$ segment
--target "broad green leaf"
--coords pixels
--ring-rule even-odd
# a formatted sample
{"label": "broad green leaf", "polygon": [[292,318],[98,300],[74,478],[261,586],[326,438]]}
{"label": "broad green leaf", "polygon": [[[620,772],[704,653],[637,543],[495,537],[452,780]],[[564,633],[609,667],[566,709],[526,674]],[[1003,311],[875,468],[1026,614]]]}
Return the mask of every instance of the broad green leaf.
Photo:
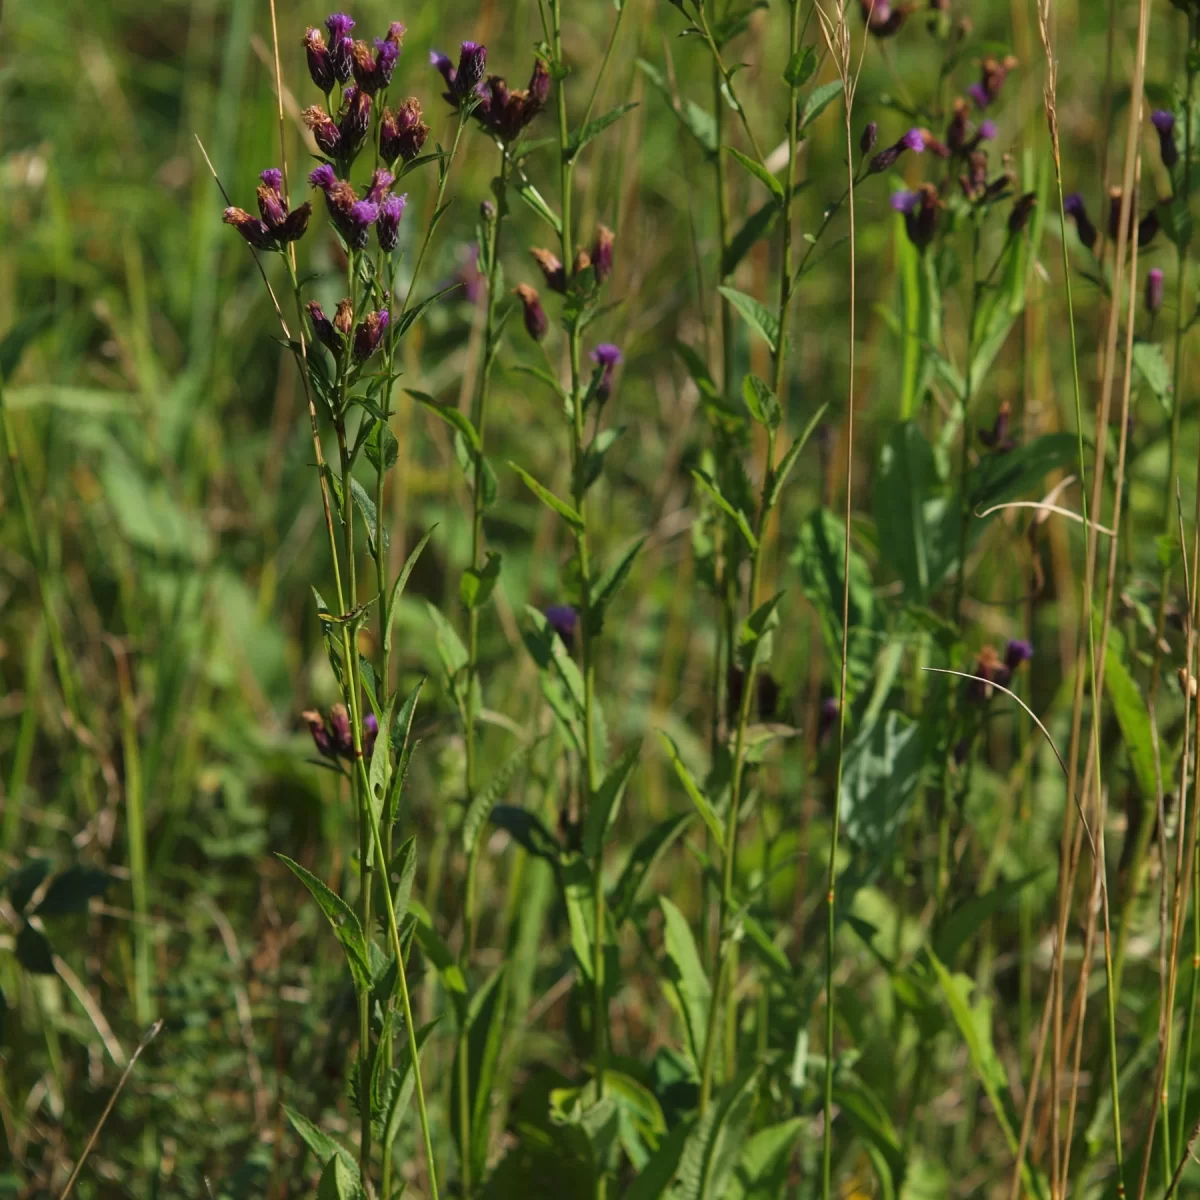
{"label": "broad green leaf", "polygon": [[943,576],[941,566],[953,551],[942,544],[942,537],[953,537],[955,520],[961,509],[949,510],[950,498],[938,495],[939,482],[933,449],[915,422],[906,422],[895,427],[883,447],[873,489],[873,509],[881,551],[896,569],[904,584],[906,595],[915,602],[922,602]]}
{"label": "broad green leaf", "polygon": [[658,1148],[635,1178],[629,1190],[624,1193],[622,1200],[666,1200],[677,1172],[682,1154],[694,1127],[694,1121],[689,1120],[679,1122],[662,1141]]}
{"label": "broad green leaf", "polygon": [[746,671],[770,658],[773,633],[779,622],[778,607],[783,595],[782,591],[760,605],[742,622],[737,635],[736,657],[739,666]]}
{"label": "broad green leaf", "polygon": [[903,822],[919,781],[925,758],[926,745],[919,725],[896,711],[888,711],[882,720],[862,730],[846,749],[840,808],[846,838],[865,853],[871,862],[881,865],[883,857],[890,854],[894,839]]}
{"label": "broad green leaf", "polygon": [[426,679],[421,678],[409,693],[397,712],[392,724],[390,735],[393,748],[398,754],[398,765],[392,776],[384,817],[389,827],[395,824],[402,789],[410,760],[416,744],[411,741],[411,732],[417,703]]}
{"label": "broad green leaf", "polygon": [[276,857],[280,859],[306,887],[328,919],[344,949],[348,963],[357,986],[361,989],[368,989],[370,981],[366,943],[359,920],[348,904],[313,874],[285,855],[277,853]]}
{"label": "broad green leaf", "polygon": [[387,421],[375,419],[364,446],[368,460],[377,472],[386,472],[394,466],[398,458],[398,443]]}
{"label": "broad green leaf", "polygon": [[[415,1089],[415,1074],[413,1070],[406,1037],[399,1046],[400,1066],[393,1070],[394,1080],[388,1091],[383,1111],[380,1140],[382,1145],[390,1147],[398,1136],[401,1123],[410,1103],[412,1094]],[[437,1024],[436,1019],[416,1031],[418,1062],[427,1038]]]}
{"label": "broad green leaf", "polygon": [[492,777],[485,788],[476,793],[465,813],[460,833],[463,850],[469,853],[480,835],[491,814],[493,808],[505,794],[519,771],[527,765],[541,739],[534,739],[523,744],[513,751]]}
{"label": "broad green leaf", "polygon": [[639,738],[625,752],[609,770],[603,782],[592,797],[586,819],[583,841],[584,853],[588,858],[595,859],[601,852],[608,833],[615,821],[628,780],[638,760],[642,744]]}
{"label": "broad green leaf", "polygon": [[748,373],[742,381],[742,394],[748,409],[756,422],[771,430],[777,429],[782,418],[782,409],[777,397],[768,385],[756,375]]}
{"label": "broad green leaf", "polygon": [[483,566],[479,568],[468,568],[460,579],[459,598],[464,607],[469,610],[481,607],[486,604],[492,593],[499,577],[503,555],[489,551]]}
{"label": "broad green leaf", "polygon": [[813,89],[805,101],[801,109],[799,119],[799,131],[803,132],[842,93],[843,87],[840,79],[817,86]]}
{"label": "broad green leaf", "polygon": [[572,160],[592,140],[617,121],[626,113],[637,106],[637,102],[627,102],[592,120],[570,135],[565,158]]}
{"label": "broad green leaf", "polygon": [[361,1200],[364,1194],[358,1182],[360,1175],[354,1171],[338,1156],[334,1156],[327,1163],[320,1179],[317,1194],[317,1200]]}
{"label": "broad green leaf", "polygon": [[596,935],[595,922],[595,898],[593,873],[582,856],[576,853],[565,856],[562,861],[563,890],[572,946],[581,975],[589,980],[594,977],[594,965],[593,958]]}
{"label": "broad green leaf", "polygon": [[689,924],[679,909],[667,897],[663,896],[658,899],[664,916],[664,947],[671,967],[670,980],[678,995],[687,1030],[689,1048],[696,1065],[703,1061],[704,1048],[711,997],[711,987],[703,968]]}
{"label": "broad green leaf", "polygon": [[693,819],[693,813],[687,812],[674,815],[661,822],[643,836],[634,848],[609,896],[609,907],[615,927],[619,928],[631,913],[642,884],[660,858]]}
{"label": "broad green leaf", "polygon": [[1132,352],[1132,360],[1140,378],[1159,402],[1166,414],[1170,415],[1174,404],[1171,372],[1164,357],[1162,347],[1139,339],[1134,342]]}
{"label": "broad green leaf", "polygon": [[751,329],[764,338],[773,354],[777,349],[779,333],[778,319],[763,304],[754,298],[731,287],[721,286],[717,289],[730,303]]}
{"label": "broad green leaf", "polygon": [[[1157,803],[1158,792],[1150,714],[1142,695],[1125,662],[1125,640],[1119,630],[1110,627],[1105,659],[1104,688],[1112,705],[1141,796],[1149,806]],[[1160,748],[1163,788],[1169,788],[1174,772],[1174,755],[1164,746]]]}
{"label": "broad green leaf", "polygon": [[435,638],[437,647],[448,681],[453,681],[456,675],[467,665],[469,658],[467,651],[457,633],[437,607],[427,601],[427,609],[435,628]]}
{"label": "broad green leaf", "polygon": [[676,772],[695,808],[708,829],[718,850],[724,854],[724,832],[719,818],[711,803],[703,793],[690,771],[682,760],[674,740],[665,731],[659,730],[659,735]]}
{"label": "broad green leaf", "polygon": [[746,155],[732,146],[725,146],[724,149],[750,174],[764,185],[776,199],[777,203],[782,203],[785,194],[783,185],[764,165]]}
{"label": "broad green leaf", "polygon": [[377,523],[377,514],[374,502],[357,479],[351,478],[351,490],[354,500],[360,511],[367,529],[370,552],[374,555],[378,554],[377,547],[378,530]]}
{"label": "broad green leaf", "polygon": [[393,898],[394,909],[398,919],[408,914],[416,868],[416,836],[410,836],[401,846],[392,859],[388,873],[388,882],[390,886],[394,880],[395,890]]}
{"label": "broad green leaf", "polygon": [[375,820],[379,821],[382,815],[383,807],[387,795],[391,769],[391,739],[385,732],[391,728],[392,714],[395,701],[394,695],[389,701],[385,711],[378,717],[380,733],[375,740],[368,769],[368,778],[370,805]]}
{"label": "broad green leaf", "polygon": [[581,531],[585,528],[583,518],[573,507],[555,495],[536,480],[526,471],[510,461],[508,465],[516,472],[536,497],[565,520],[575,531]]}
{"label": "broad green leaf", "polygon": [[814,46],[808,45],[797,51],[790,59],[784,71],[783,77],[785,82],[792,88],[802,87],[812,76],[815,72],[817,67],[817,54]]}

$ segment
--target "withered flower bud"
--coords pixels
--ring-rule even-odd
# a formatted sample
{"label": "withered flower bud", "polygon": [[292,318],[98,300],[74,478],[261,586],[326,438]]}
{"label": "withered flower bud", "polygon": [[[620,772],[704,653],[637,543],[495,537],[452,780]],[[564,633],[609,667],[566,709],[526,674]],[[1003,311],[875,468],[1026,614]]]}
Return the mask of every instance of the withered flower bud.
{"label": "withered flower bud", "polygon": [[566,274],[562,263],[551,251],[540,248],[533,248],[530,252],[537,262],[543,273],[547,286],[552,290],[561,294],[566,292]]}
{"label": "withered flower bud", "polygon": [[531,285],[521,283],[514,291],[523,304],[523,315],[525,327],[530,337],[536,342],[541,342],[548,332],[549,322],[537,292]]}

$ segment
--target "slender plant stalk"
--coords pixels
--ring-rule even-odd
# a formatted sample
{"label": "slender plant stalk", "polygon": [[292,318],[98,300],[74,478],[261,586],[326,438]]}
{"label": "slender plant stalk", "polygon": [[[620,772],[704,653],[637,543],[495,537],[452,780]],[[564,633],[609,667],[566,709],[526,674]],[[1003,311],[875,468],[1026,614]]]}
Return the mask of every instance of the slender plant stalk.
{"label": "slender plant stalk", "polygon": [[[850,596],[850,543],[853,488],[854,394],[856,347],[856,249],[854,148],[852,113],[858,75],[851,72],[849,28],[846,15],[846,0],[842,0],[834,19],[817,6],[823,35],[843,84],[844,125],[847,160],[849,306],[844,529],[843,554],[842,636],[839,670],[839,705],[836,767],[825,900],[827,911],[825,959],[825,1065],[822,1111],[822,1200],[832,1200],[832,1145],[835,1017],[834,970],[836,926],[836,872],[841,822],[841,792],[844,773]],[[866,48],[866,33],[863,34],[863,56]],[[858,71],[863,67],[860,55]]]}

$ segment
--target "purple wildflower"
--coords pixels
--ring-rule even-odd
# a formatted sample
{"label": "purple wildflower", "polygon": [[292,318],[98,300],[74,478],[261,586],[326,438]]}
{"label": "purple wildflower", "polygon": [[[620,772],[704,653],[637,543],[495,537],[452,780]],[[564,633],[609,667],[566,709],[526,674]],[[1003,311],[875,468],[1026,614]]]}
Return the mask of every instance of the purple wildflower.
{"label": "purple wildflower", "polygon": [[878,126],[876,121],[870,121],[864,128],[860,136],[859,147],[860,153],[864,156],[870,153],[873,149],[877,141],[878,131]]}
{"label": "purple wildflower", "polygon": [[906,231],[911,243],[921,250],[925,249],[933,239],[939,202],[937,190],[932,184],[926,183],[916,190],[894,193],[890,201],[892,209],[904,214]]}
{"label": "purple wildflower", "polygon": [[979,651],[972,674],[977,677],[967,681],[967,696],[973,703],[985,703],[991,699],[995,690],[994,685],[1006,687],[1011,680],[1013,669],[1000,659],[993,647],[986,645]]}
{"label": "purple wildflower", "polygon": [[890,169],[904,151],[909,150],[919,154],[925,147],[925,139],[922,129],[912,128],[893,144],[876,154],[870,163],[868,173],[876,174]]}
{"label": "purple wildflower", "polygon": [[575,635],[578,624],[578,612],[572,605],[551,605],[544,609],[543,613],[548,623],[569,650],[573,649]]}
{"label": "purple wildflower", "polygon": [[1163,165],[1169,170],[1173,168],[1178,161],[1178,150],[1174,136],[1175,118],[1173,113],[1167,110],[1155,110],[1151,116],[1151,120],[1158,134],[1160,145],[1160,155]]}
{"label": "purple wildflower", "polygon": [[384,107],[380,122],[380,156],[389,163],[394,163],[398,157],[409,163],[418,156],[425,142],[429,129],[422,121],[422,109],[417,99],[410,97],[395,113]]}
{"label": "purple wildflower", "polygon": [[542,341],[548,332],[549,322],[537,291],[530,285],[523,283],[517,286],[515,293],[522,302],[524,323],[528,334],[536,342]]}
{"label": "purple wildflower", "polygon": [[238,207],[227,208],[223,215],[223,221],[237,229],[249,244],[258,249],[277,250],[301,237],[306,230],[312,206],[306,202],[289,212],[282,196],[282,173],[277,169],[271,168],[262,172],[256,193],[261,219],[257,219]]}
{"label": "purple wildflower", "polygon": [[353,40],[349,35],[355,23],[349,16],[339,13],[334,13],[327,18],[325,23],[329,34],[329,53],[332,70],[337,81],[345,84],[350,80],[353,69]]}
{"label": "purple wildflower", "polygon": [[314,84],[328,96],[337,81],[328,47],[320,30],[314,27],[310,27],[306,30],[303,41],[305,46],[309,72]]}
{"label": "purple wildflower", "polygon": [[315,337],[336,357],[340,356],[344,342],[344,338],[327,316],[319,304],[315,301],[310,301],[306,306]]}
{"label": "purple wildflower", "polygon": [[1154,267],[1148,271],[1145,283],[1145,292],[1144,297],[1146,310],[1153,316],[1159,312],[1163,304],[1165,292],[1164,274],[1161,268]]}
{"label": "purple wildflower", "polygon": [[591,263],[594,271],[597,284],[603,283],[612,273],[613,265],[613,247],[615,238],[613,232],[602,224],[597,226],[595,238],[591,253]]}
{"label": "purple wildflower", "polygon": [[555,292],[562,294],[566,292],[566,276],[565,269],[559,258],[550,251],[542,248],[533,248],[530,252],[537,262],[543,273],[547,286]]}
{"label": "purple wildflower", "polygon": [[834,696],[828,696],[821,702],[818,724],[818,743],[824,743],[832,732],[840,712],[840,706],[838,698]]}
{"label": "purple wildflower", "polygon": [[399,224],[407,202],[407,194],[401,195],[390,195],[382,202],[376,224],[376,234],[380,248],[387,253],[394,251],[398,243]]}
{"label": "purple wildflower", "polygon": [[324,154],[330,157],[337,157],[340,151],[342,139],[338,125],[321,106],[310,106],[302,111],[301,118],[312,133],[318,149]]}
{"label": "purple wildflower", "polygon": [[337,182],[336,174],[333,167],[329,164],[321,164],[310,173],[307,180],[312,186],[326,192]]}
{"label": "purple wildflower", "polygon": [[350,206],[347,223],[347,239],[352,249],[361,250],[366,248],[369,229],[379,217],[379,205],[367,200],[358,200]]}
{"label": "purple wildflower", "polygon": [[1033,656],[1033,646],[1028,640],[1020,639],[1012,639],[1007,643],[1005,658],[1005,665],[1010,673],[1014,672],[1020,665],[1031,660]]}
{"label": "purple wildflower", "polygon": [[365,141],[370,127],[370,112],[372,100],[370,94],[359,88],[352,86],[344,90],[341,111],[339,115],[339,129],[342,146],[342,154],[347,157],[354,157]]}
{"label": "purple wildflower", "polygon": [[360,361],[367,361],[377,349],[390,324],[390,313],[384,309],[369,313],[355,329],[353,348],[355,358]]}
{"label": "purple wildflower", "polygon": [[622,351],[616,345],[609,343],[598,344],[588,355],[597,366],[593,384],[595,397],[601,404],[611,396],[614,368],[623,361]]}
{"label": "purple wildflower", "polygon": [[452,86],[452,90],[460,101],[470,95],[482,81],[485,73],[487,52],[483,44],[465,40],[461,45],[459,58]]}
{"label": "purple wildflower", "polygon": [[391,172],[383,168],[377,168],[372,175],[371,181],[364,199],[377,204],[382,204],[395,180]]}
{"label": "purple wildflower", "polygon": [[1064,211],[1074,220],[1080,242],[1090,251],[1095,247],[1098,231],[1087,214],[1085,204],[1081,194],[1076,192],[1069,195],[1063,201]]}

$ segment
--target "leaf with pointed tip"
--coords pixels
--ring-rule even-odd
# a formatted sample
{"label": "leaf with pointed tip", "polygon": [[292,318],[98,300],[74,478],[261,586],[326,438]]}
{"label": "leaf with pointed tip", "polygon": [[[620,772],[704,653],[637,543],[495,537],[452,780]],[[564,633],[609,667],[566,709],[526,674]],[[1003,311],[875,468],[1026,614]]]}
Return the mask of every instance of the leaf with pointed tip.
{"label": "leaf with pointed tip", "polygon": [[53,950],[49,941],[42,932],[29,923],[24,923],[15,938],[15,956],[20,963],[30,974],[54,975],[56,972],[53,960]]}
{"label": "leaf with pointed tip", "polygon": [[757,375],[749,374],[744,377],[742,388],[742,396],[754,420],[769,430],[777,429],[782,418],[782,409],[778,400],[771,388]]}
{"label": "leaf with pointed tip", "polygon": [[715,155],[718,150],[717,123],[713,115],[689,100],[676,100],[669,83],[662,73],[648,61],[639,58],[635,61],[638,68],[664,98],[671,110],[709,156]]}
{"label": "leaf with pointed tip", "polygon": [[276,857],[286,865],[306,887],[328,919],[344,949],[345,954],[357,987],[362,990],[369,988],[370,974],[368,966],[366,944],[359,920],[348,904],[313,874],[285,855],[277,853]]}
{"label": "leaf with pointed tip", "polygon": [[733,520],[752,551],[757,548],[757,539],[744,512],[734,506],[721,492],[716,482],[697,468],[693,468],[691,473],[696,482],[707,495]]}
{"label": "leaf with pointed tip", "polygon": [[388,601],[385,619],[383,642],[385,655],[390,652],[392,644],[392,632],[399,600],[415,565],[436,527],[435,523],[423,536],[407,557],[403,567],[393,584]]}
{"label": "leaf with pointed tip", "polygon": [[788,477],[809,439],[826,412],[828,405],[822,404],[798,438],[791,445],[773,472],[767,495],[767,507],[769,512],[777,504]]}
{"label": "leaf with pointed tip", "polygon": [[693,935],[686,919],[675,904],[665,896],[658,898],[664,918],[664,948],[672,968],[670,979],[678,995],[687,1030],[689,1046],[695,1063],[700,1064],[704,1057],[704,1048],[711,997],[711,987],[700,960]]}
{"label": "leaf with pointed tip", "polygon": [[377,554],[377,515],[374,502],[359,482],[351,478],[351,489],[353,497],[363,517],[368,533],[369,548],[373,556]]}
{"label": "leaf with pointed tip", "polygon": [[323,1132],[304,1116],[285,1104],[282,1109],[293,1127],[311,1151],[323,1165],[336,1157],[342,1160],[357,1176],[358,1166],[353,1156],[336,1140]]}
{"label": "leaf with pointed tip", "polygon": [[570,135],[565,156],[567,161],[573,160],[587,144],[611,125],[620,119],[623,115],[637,106],[637,102],[627,102],[592,120]]}
{"label": "leaf with pointed tip", "polygon": [[682,760],[675,742],[665,731],[659,730],[659,735],[666,749],[676,773],[719,850],[724,853],[724,832],[715,810],[698,785],[692,774]]}
{"label": "leaf with pointed tip", "polygon": [[784,187],[776,177],[761,163],[733,147],[728,145],[723,148],[750,174],[764,185],[774,197],[777,203],[782,203],[785,195]]}
{"label": "leaf with pointed tip", "polygon": [[440,403],[427,393],[411,389],[405,389],[409,395],[438,416],[446,423],[463,435],[473,453],[479,453],[481,446],[479,435],[469,417],[454,406]]}
{"label": "leaf with pointed tip", "polygon": [[489,818],[492,824],[508,833],[526,852],[556,865],[560,859],[560,845],[541,820],[533,813],[515,806],[497,805],[492,808]]}
{"label": "leaf with pointed tip", "polygon": [[640,839],[634,848],[609,896],[609,907],[614,924],[618,929],[631,914],[640,889],[654,866],[696,815],[689,811],[672,815],[658,824]]}
{"label": "leaf with pointed tip", "polygon": [[773,354],[777,349],[779,333],[778,319],[760,301],[732,287],[721,286],[717,289],[730,303],[751,329],[764,338]]}
{"label": "leaf with pointed tip", "polygon": [[592,797],[587,814],[583,838],[584,854],[593,859],[600,854],[606,837],[616,819],[622,797],[630,776],[637,763],[642,744],[640,739],[630,746],[610,769],[600,787]]}
{"label": "leaf with pointed tip", "polygon": [[517,193],[526,204],[549,224],[556,234],[562,235],[562,222],[560,217],[549,205],[534,185],[526,179],[522,178],[516,186]]}
{"label": "leaf with pointed tip", "polygon": [[720,266],[722,278],[728,278],[749,251],[756,243],[770,234],[780,215],[780,205],[773,200],[766,201],[763,205],[748,216],[735,234],[723,252]]}
{"label": "leaf with pointed tip", "polygon": [[[461,282],[456,281],[427,297],[402,315],[397,323],[397,331],[395,337],[399,340],[415,324],[431,305],[444,296],[462,286]],[[437,215],[440,219],[441,212]]]}
{"label": "leaf with pointed tip", "polygon": [[589,609],[590,629],[593,636],[599,636],[602,631],[604,619],[610,604],[620,587],[628,576],[634,560],[649,536],[643,535],[634,542],[615,563],[604,571],[593,583],[591,601]]}
{"label": "leaf with pointed tip", "polygon": [[816,87],[812,90],[801,109],[798,128],[801,133],[843,92],[842,80],[838,79]]}
{"label": "leaf with pointed tip", "polygon": [[530,490],[548,507],[564,519],[575,531],[582,531],[585,527],[582,516],[570,505],[555,495],[541,484],[522,468],[510,461],[508,465],[515,471]]}

